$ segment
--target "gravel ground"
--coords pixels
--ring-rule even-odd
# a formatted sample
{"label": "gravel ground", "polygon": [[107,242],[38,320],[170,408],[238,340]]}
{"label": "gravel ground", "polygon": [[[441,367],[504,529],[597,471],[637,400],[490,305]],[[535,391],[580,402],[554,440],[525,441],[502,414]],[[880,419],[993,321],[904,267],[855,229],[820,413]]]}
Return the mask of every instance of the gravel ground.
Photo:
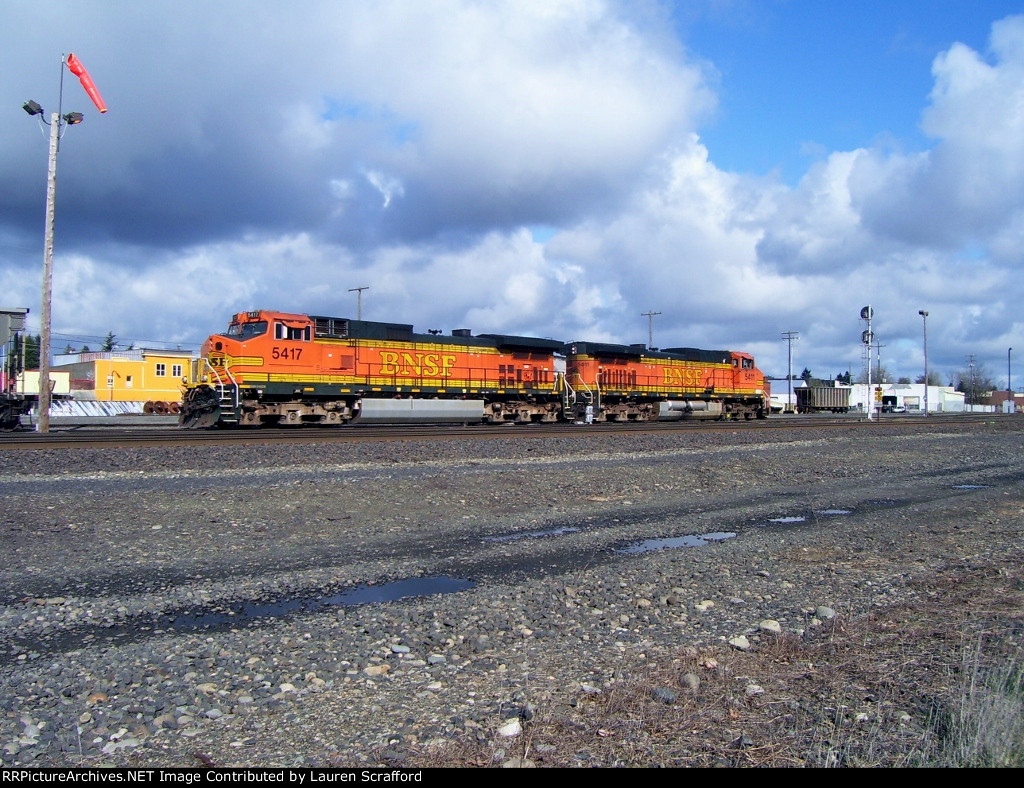
{"label": "gravel ground", "polygon": [[[653,765],[666,759],[585,746],[571,738],[530,737],[530,759],[518,761],[531,725],[581,714],[587,703],[711,647],[725,653],[764,650],[784,637],[799,644],[891,610],[923,607],[949,572],[972,572],[993,580],[947,616],[953,629],[997,605],[1020,643],[1022,531],[1024,527],[1024,419],[1000,416],[957,423],[827,428],[629,435],[589,434],[552,440],[524,431],[506,439],[108,450],[0,451],[0,528],[4,557],[0,575],[0,763],[4,766],[445,766],[446,753],[476,748],[497,765]],[[770,706],[773,686],[736,677],[738,694]],[[888,710],[892,724],[926,723],[909,704]],[[689,674],[658,698],[668,704],[700,683]],[[890,723],[874,708],[876,727]]]}

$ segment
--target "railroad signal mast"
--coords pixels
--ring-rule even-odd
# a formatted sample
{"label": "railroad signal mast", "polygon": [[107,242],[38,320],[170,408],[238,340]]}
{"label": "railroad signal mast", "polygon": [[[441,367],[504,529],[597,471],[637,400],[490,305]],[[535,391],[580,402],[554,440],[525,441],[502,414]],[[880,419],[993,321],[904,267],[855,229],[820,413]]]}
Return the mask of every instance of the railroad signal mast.
{"label": "railroad signal mast", "polygon": [[868,392],[866,408],[868,421],[873,419],[873,409],[874,393],[872,390],[872,382],[871,375],[872,357],[871,350],[874,343],[874,335],[871,327],[873,316],[873,310],[870,305],[862,308],[860,312],[860,318],[866,322],[867,328],[861,332],[861,341],[867,351],[867,384]]}

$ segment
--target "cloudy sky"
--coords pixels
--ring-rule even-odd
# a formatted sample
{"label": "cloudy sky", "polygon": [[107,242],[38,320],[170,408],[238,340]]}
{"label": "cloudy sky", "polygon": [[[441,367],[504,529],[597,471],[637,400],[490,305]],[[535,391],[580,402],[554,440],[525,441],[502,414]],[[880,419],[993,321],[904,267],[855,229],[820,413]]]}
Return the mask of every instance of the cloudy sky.
{"label": "cloudy sky", "polygon": [[363,318],[415,324],[416,330],[461,328],[577,340],[647,342],[652,327],[654,345],[750,350],[768,374],[786,375],[791,331],[794,369],[825,377],[863,370],[860,307],[871,305],[883,365],[897,377],[922,375],[925,308],[930,367],[948,376],[972,363],[1006,385],[1008,347],[1020,348],[1014,387],[1024,387],[1024,19],[1019,3],[990,0],[675,0],[377,0],[237,1],[5,0],[0,16],[7,31],[0,63],[0,306],[29,307],[38,331],[45,210],[48,129],[21,109],[28,98],[55,112],[61,99],[61,56],[72,51],[89,71],[110,111],[100,116],[74,76],[64,72],[62,111],[84,111],[85,123],[66,129],[59,153],[53,291],[53,346],[96,344],[109,332],[137,345],[195,347],[239,311],[260,307],[355,318],[359,286]]}

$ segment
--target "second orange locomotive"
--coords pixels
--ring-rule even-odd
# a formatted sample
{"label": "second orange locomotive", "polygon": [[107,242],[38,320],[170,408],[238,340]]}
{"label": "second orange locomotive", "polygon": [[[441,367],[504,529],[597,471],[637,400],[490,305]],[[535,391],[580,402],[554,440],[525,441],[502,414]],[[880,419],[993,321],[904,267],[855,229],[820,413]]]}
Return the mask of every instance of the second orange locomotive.
{"label": "second orange locomotive", "polygon": [[769,387],[749,354],[680,348],[657,352],[638,346],[587,343],[495,334],[473,335],[466,329],[448,335],[414,333],[410,325],[259,310],[235,314],[226,332],[208,337],[185,380],[180,422],[185,427],[258,426],[267,424],[434,423],[520,423],[568,421],[638,421],[689,418],[763,418],[769,413]]}

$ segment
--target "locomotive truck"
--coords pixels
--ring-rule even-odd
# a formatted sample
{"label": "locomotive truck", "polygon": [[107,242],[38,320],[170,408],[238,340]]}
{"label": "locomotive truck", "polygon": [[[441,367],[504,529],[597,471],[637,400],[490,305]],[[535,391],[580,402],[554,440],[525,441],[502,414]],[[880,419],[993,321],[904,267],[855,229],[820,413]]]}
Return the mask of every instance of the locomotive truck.
{"label": "locomotive truck", "polygon": [[188,428],[309,424],[332,425],[387,423],[532,423],[678,420],[688,418],[765,418],[769,411],[769,385],[748,353],[677,348],[655,351],[642,346],[580,342],[566,343],[553,339],[496,334],[475,335],[463,328],[449,335],[414,333],[412,325],[260,310],[236,313],[225,332],[208,337],[185,377],[179,423]]}

